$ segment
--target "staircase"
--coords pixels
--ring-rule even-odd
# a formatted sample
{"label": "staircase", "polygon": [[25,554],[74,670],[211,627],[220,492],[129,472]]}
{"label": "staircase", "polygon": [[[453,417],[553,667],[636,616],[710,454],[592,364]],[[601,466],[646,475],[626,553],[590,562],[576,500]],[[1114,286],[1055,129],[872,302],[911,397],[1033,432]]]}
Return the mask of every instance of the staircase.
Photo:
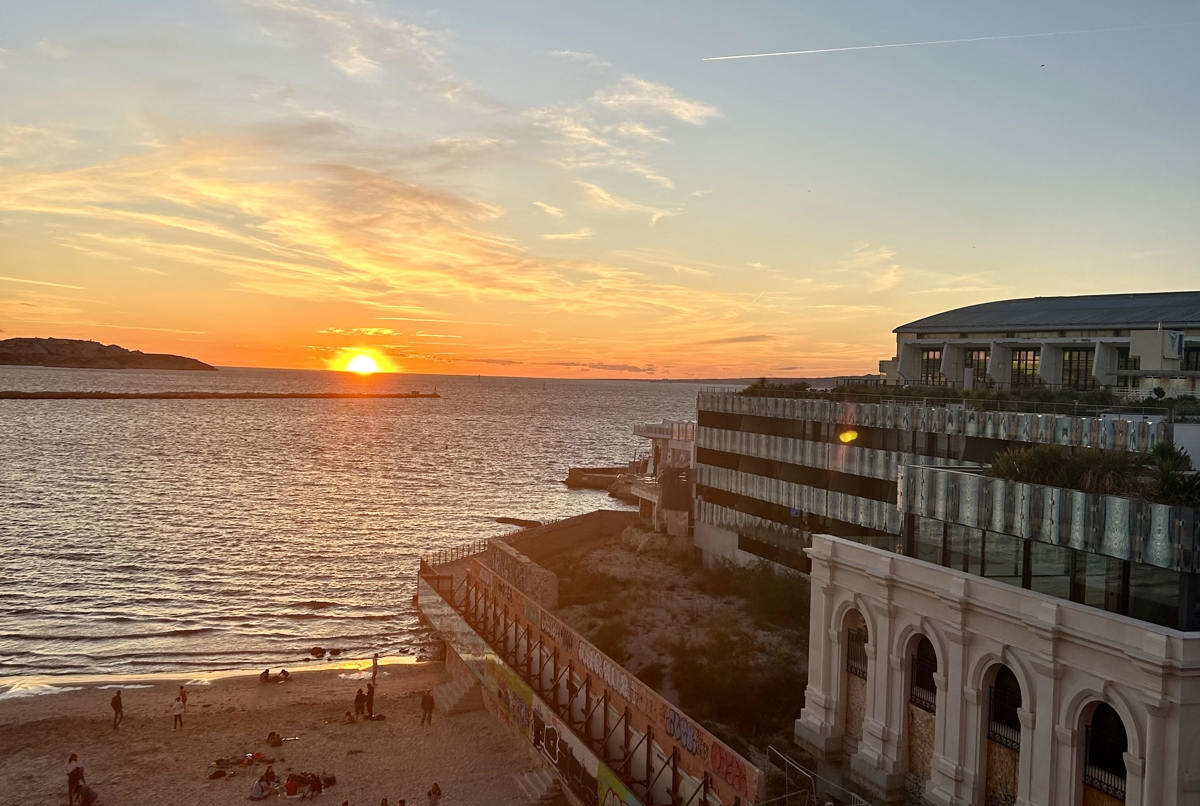
{"label": "staircase", "polygon": [[568,801],[562,790],[561,781],[549,773],[544,766],[539,766],[535,769],[527,771],[515,777],[517,784],[531,806],[568,806]]}
{"label": "staircase", "polygon": [[436,706],[444,715],[452,715],[482,709],[484,706],[482,690],[477,680],[469,675],[446,682],[432,689]]}

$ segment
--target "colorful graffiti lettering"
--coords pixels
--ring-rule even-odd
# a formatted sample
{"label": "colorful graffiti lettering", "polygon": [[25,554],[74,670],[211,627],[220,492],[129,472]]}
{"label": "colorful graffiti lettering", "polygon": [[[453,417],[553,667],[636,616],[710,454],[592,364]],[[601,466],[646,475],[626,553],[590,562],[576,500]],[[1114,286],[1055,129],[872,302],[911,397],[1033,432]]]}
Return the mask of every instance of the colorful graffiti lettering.
{"label": "colorful graffiti lettering", "polygon": [[698,740],[696,728],[694,724],[673,710],[669,710],[665,722],[665,727],[667,734],[674,738],[682,747],[695,755]]}
{"label": "colorful graffiti lettering", "polygon": [[710,762],[711,766],[716,773],[730,784],[734,789],[743,794],[747,793],[747,780],[745,766],[737,755],[718,744],[714,744],[711,749]]}

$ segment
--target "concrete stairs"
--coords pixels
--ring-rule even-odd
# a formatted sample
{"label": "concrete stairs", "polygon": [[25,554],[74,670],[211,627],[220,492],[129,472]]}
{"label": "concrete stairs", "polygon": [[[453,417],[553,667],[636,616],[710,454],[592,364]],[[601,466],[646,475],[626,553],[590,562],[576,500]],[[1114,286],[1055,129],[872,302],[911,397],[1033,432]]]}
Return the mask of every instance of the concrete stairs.
{"label": "concrete stairs", "polygon": [[531,806],[568,806],[569,802],[563,792],[560,780],[554,776],[542,765],[535,769],[527,771],[514,777],[518,786]]}
{"label": "concrete stairs", "polygon": [[446,715],[451,715],[478,710],[484,708],[483,694],[480,684],[472,677],[461,677],[449,681],[434,688],[433,692],[436,708]]}

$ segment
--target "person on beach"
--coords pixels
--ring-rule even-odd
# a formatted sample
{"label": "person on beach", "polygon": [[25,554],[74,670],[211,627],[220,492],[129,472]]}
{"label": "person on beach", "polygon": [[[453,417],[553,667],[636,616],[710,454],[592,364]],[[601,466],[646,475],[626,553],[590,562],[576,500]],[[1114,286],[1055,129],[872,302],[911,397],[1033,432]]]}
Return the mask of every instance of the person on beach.
{"label": "person on beach", "polygon": [[120,691],[118,690],[111,699],[111,705],[113,712],[113,729],[117,729],[119,725],[123,720],[123,704]]}
{"label": "person on beach", "polygon": [[285,682],[289,680],[291,675],[286,668],[281,669],[279,677],[279,682]]}
{"label": "person on beach", "polygon": [[269,668],[263,671],[259,676],[260,683],[266,683],[270,681],[270,673]]}
{"label": "person on beach", "polygon": [[173,702],[170,709],[173,716],[173,731],[182,728],[183,724],[184,703],[181,697],[177,696]]}
{"label": "person on beach", "polygon": [[430,689],[422,695],[421,702],[422,716],[420,724],[424,725],[428,724],[431,725],[432,719],[432,714],[435,706],[435,702]]}
{"label": "person on beach", "polygon": [[368,719],[374,719],[374,714],[373,710],[375,689],[373,684],[368,684],[366,696],[366,702],[365,702]]}
{"label": "person on beach", "polygon": [[79,762],[77,754],[71,753],[65,768],[68,786],[68,804],[74,804],[80,793],[80,788],[85,780],[83,765]]}
{"label": "person on beach", "polygon": [[272,783],[267,780],[266,773],[263,776],[256,780],[252,786],[249,797],[252,800],[262,800],[275,795],[276,791]]}
{"label": "person on beach", "polygon": [[184,685],[179,686],[179,694],[178,696],[181,701],[186,711],[186,708],[188,696]]}
{"label": "person on beach", "polygon": [[427,793],[429,806],[439,806],[442,796],[442,792],[437,782],[434,782],[431,788]]}
{"label": "person on beach", "polygon": [[379,665],[379,657],[378,653],[374,653],[372,663],[372,670],[371,674],[372,686],[376,683]]}
{"label": "person on beach", "polygon": [[345,724],[353,724],[357,721],[355,717],[351,712],[347,711],[342,721],[344,725]]}
{"label": "person on beach", "polygon": [[358,717],[365,715],[366,700],[366,696],[361,688],[359,688],[355,696],[354,703],[354,708],[355,716]]}

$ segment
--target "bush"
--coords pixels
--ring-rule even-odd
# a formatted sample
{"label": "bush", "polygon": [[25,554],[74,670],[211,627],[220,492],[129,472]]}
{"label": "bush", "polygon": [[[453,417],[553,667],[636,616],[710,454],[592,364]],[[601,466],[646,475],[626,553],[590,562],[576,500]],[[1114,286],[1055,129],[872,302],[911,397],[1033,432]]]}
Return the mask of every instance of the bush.
{"label": "bush", "polygon": [[623,663],[628,659],[629,655],[624,646],[630,631],[630,624],[625,619],[610,619],[602,624],[594,633],[591,638],[591,643],[616,662]]}

